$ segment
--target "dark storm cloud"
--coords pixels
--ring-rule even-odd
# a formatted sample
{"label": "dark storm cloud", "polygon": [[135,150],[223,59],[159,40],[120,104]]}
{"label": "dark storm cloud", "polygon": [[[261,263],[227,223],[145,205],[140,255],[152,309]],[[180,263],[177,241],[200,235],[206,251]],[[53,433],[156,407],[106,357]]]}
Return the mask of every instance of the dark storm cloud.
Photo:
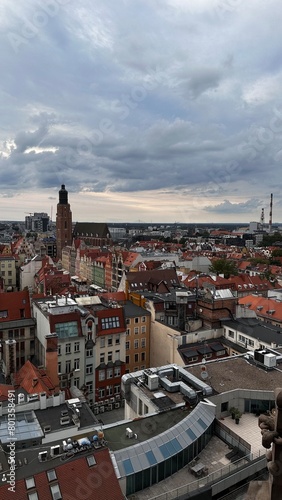
{"label": "dark storm cloud", "polygon": [[132,2],[51,0],[45,4],[32,0],[15,5],[4,0],[1,7],[1,47],[0,62],[3,69],[1,78],[0,182],[4,193],[58,187],[67,178],[69,191],[93,190],[119,192],[162,190],[172,193],[198,192],[210,196],[216,194],[226,201],[215,206],[205,202],[206,210],[229,213],[251,211],[256,208],[255,201],[237,204],[228,201],[235,193],[247,198],[264,196],[265,191],[279,191],[282,134],[281,61],[278,56],[281,45],[280,28],[282,13],[277,0],[270,0],[266,5],[262,2],[249,2],[225,11],[212,7],[211,2],[161,1],[153,3],[147,0]]}

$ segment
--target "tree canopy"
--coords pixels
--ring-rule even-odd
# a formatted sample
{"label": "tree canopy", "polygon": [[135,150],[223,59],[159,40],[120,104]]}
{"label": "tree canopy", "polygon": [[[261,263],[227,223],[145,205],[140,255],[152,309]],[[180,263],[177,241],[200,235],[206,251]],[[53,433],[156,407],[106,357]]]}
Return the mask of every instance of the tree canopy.
{"label": "tree canopy", "polygon": [[237,267],[234,261],[225,259],[226,258],[222,258],[215,260],[209,268],[209,271],[215,273],[216,275],[223,274],[225,278],[229,278],[232,275],[237,275],[238,273]]}

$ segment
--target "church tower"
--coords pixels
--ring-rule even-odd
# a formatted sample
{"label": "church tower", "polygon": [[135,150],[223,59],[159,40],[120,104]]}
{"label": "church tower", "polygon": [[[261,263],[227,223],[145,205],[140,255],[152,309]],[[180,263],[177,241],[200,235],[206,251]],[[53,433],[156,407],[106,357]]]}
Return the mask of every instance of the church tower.
{"label": "church tower", "polygon": [[72,213],[70,209],[70,205],[68,202],[68,193],[63,184],[59,193],[59,203],[57,204],[56,225],[57,254],[57,256],[60,260],[62,257],[62,251],[63,247],[72,245]]}

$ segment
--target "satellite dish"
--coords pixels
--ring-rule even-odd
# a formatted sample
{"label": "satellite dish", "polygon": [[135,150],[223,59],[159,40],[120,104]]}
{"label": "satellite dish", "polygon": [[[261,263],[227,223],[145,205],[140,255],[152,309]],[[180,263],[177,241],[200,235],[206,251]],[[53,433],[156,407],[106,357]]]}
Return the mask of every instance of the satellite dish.
{"label": "satellite dish", "polygon": [[204,381],[205,380],[208,378],[208,374],[207,371],[202,371],[201,373],[201,377]]}

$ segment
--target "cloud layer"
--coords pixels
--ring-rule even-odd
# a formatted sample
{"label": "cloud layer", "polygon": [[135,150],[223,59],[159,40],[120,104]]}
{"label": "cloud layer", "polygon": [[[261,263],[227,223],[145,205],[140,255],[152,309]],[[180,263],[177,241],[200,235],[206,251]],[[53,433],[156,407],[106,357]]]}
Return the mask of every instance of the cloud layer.
{"label": "cloud layer", "polygon": [[[205,221],[246,221],[259,219],[261,207],[269,205],[270,192],[274,193],[274,220],[282,219],[280,196],[280,165],[282,160],[281,29],[282,10],[278,0],[251,0],[247,2],[224,0],[209,1],[167,0],[119,0],[79,0],[28,0],[17,5],[7,0],[2,0],[0,8],[1,74],[0,98],[1,108],[0,153],[0,172],[2,219],[14,218],[15,204],[8,204],[12,196],[17,198],[17,218],[23,218],[24,211],[47,210],[62,183],[66,183],[76,220],[122,220]],[[92,213],[87,207],[90,198],[94,208]]]}

